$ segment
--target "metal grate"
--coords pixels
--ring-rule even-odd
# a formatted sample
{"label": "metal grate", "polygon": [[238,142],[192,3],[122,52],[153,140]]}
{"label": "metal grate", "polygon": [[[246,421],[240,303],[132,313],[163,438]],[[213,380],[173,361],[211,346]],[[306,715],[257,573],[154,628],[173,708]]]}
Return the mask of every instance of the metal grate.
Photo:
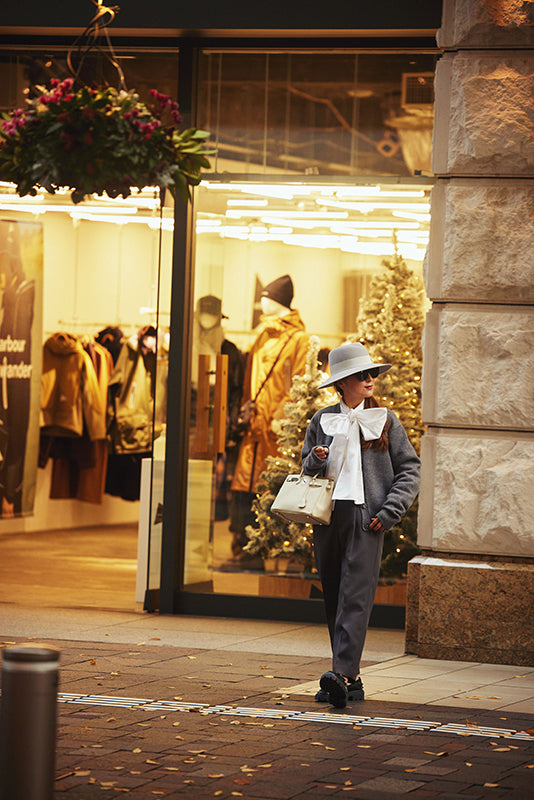
{"label": "metal grate", "polygon": [[427,107],[434,104],[434,72],[422,72],[420,73],[403,73],[402,78],[402,87],[401,104],[403,108],[418,107]]}

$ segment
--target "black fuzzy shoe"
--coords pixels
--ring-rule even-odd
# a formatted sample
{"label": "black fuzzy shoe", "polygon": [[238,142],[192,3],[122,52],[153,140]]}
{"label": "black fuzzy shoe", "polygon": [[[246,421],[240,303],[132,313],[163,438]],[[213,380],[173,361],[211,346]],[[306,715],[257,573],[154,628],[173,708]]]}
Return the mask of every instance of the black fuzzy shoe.
{"label": "black fuzzy shoe", "polygon": [[364,691],[363,685],[360,676],[354,681],[350,682],[347,687],[348,693],[348,701],[363,701],[365,696]]}
{"label": "black fuzzy shoe", "polygon": [[343,708],[346,706],[348,698],[348,688],[347,684],[342,676],[336,673],[329,671],[322,675],[320,682],[321,690],[328,694],[330,703],[337,708]]}
{"label": "black fuzzy shoe", "polygon": [[[347,698],[348,702],[363,701],[365,697],[363,685],[360,676],[354,681],[350,682],[347,687],[348,693]],[[330,694],[323,689],[319,689],[315,695],[315,702],[330,703]]]}

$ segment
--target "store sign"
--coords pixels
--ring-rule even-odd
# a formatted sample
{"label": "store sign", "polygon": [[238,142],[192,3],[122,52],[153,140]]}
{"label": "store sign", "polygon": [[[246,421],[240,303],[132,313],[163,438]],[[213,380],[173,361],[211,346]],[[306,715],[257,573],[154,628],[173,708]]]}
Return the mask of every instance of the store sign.
{"label": "store sign", "polygon": [[0,517],[24,516],[33,513],[38,462],[41,355],[43,244],[42,224],[0,219],[0,481]]}

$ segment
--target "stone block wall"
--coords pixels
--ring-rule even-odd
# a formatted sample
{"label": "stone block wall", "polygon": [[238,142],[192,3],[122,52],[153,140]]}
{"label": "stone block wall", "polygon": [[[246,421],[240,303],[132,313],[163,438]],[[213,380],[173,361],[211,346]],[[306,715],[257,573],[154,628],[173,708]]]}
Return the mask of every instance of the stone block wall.
{"label": "stone block wall", "polygon": [[[428,314],[423,343],[423,421],[428,427],[422,442],[423,475],[419,505],[419,542],[424,555],[409,564],[406,649],[421,655],[516,664],[529,635],[532,640],[532,616],[510,601],[511,586],[522,603],[530,605],[534,558],[534,258],[534,4],[506,0],[445,0],[438,44],[444,51],[437,67],[433,162],[436,183],[432,192],[430,242],[425,261],[425,283],[432,307]],[[534,663],[532,647],[526,660]],[[502,623],[507,598],[506,627]]]}

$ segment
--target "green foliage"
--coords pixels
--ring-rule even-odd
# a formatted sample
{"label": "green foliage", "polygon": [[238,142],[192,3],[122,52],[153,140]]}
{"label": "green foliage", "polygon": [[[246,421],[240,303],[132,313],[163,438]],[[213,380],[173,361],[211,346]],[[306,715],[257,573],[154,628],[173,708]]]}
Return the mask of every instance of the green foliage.
{"label": "green foliage", "polygon": [[155,90],[151,90],[152,105],[148,106],[140,102],[137,92],[116,89],[112,87],[83,87],[74,92],[72,78],[60,82],[53,78],[50,87],[38,86],[36,96],[27,100],[27,107],[4,114],[0,130],[0,179],[16,183],[19,195],[36,195],[38,186],[53,194],[61,187],[69,187],[74,204],[91,194],[128,197],[132,187],[142,188],[151,185],[169,189],[174,196],[181,195],[186,202],[190,197],[190,187],[200,183],[202,169],[211,166],[206,156],[213,152],[207,148],[208,132],[192,128],[179,132],[176,126],[181,120],[176,102]]}

